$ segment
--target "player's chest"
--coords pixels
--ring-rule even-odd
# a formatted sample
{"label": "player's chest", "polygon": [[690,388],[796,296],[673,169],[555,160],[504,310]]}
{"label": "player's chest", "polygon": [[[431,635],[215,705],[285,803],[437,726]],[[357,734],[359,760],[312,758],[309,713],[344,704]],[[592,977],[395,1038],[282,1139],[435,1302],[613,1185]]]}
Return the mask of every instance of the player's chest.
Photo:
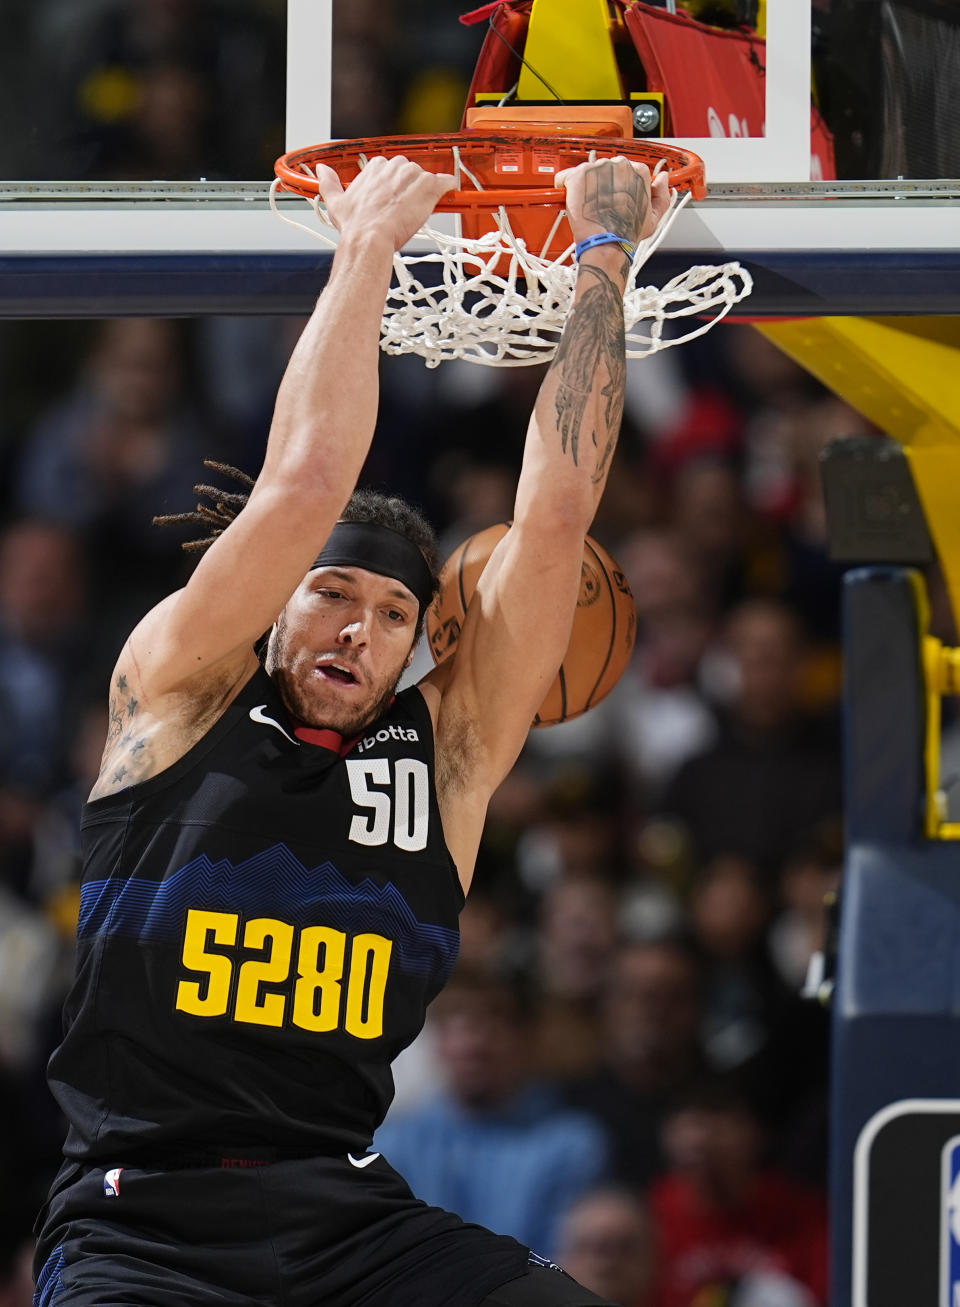
{"label": "player's chest", "polygon": [[367,859],[378,852],[392,860],[445,851],[434,792],[434,779],[431,755],[410,727],[383,727],[360,740],[344,757],[318,746],[262,737],[247,740],[216,774],[223,786],[216,821],[252,831],[282,828],[285,839],[326,850],[327,854],[364,854]]}

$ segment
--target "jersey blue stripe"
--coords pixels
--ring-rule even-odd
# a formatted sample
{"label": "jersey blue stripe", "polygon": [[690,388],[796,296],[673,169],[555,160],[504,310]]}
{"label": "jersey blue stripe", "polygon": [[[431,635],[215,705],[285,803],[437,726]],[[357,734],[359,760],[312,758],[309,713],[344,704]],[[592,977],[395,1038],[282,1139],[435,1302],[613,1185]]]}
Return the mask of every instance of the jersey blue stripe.
{"label": "jersey blue stripe", "polygon": [[62,1245],[54,1249],[46,1261],[39,1275],[33,1299],[34,1307],[51,1307],[62,1288],[62,1272],[65,1262],[64,1251]]}
{"label": "jersey blue stripe", "polygon": [[347,880],[330,861],[309,869],[281,842],[235,865],[228,858],[214,862],[203,853],[162,880],[110,878],[83,883],[77,938],[87,938],[101,933],[158,942],[179,942],[189,908],[238,913],[245,917],[279,915],[294,926],[329,924],[348,933],[375,932],[393,940],[398,969],[417,976],[446,978],[456,960],[459,944],[458,931],[419,921],[400,891],[390,882],[380,887],[367,878],[355,884]]}

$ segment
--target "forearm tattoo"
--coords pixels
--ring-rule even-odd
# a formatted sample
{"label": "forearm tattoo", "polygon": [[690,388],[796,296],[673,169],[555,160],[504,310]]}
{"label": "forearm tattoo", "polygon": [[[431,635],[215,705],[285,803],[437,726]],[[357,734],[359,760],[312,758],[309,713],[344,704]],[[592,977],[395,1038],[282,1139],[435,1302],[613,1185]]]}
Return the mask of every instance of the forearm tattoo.
{"label": "forearm tattoo", "polygon": [[584,264],[580,274],[594,278],[594,283],[583,290],[569,317],[551,368],[557,375],[557,388],[554,400],[562,453],[569,448],[574,464],[579,466],[581,457],[580,441],[584,431],[584,420],[598,370],[605,369],[608,380],[599,393],[605,402],[597,411],[597,425],[590,430],[589,438],[597,454],[591,477],[594,485],[602,481],[615,446],[622,418],[626,375],[625,336],[622,295],[617,286],[600,267]]}
{"label": "forearm tattoo", "polygon": [[646,218],[649,204],[649,194],[640,176],[634,171],[617,173],[610,161],[605,164],[591,169],[585,175],[585,189],[582,213],[584,218],[597,223],[604,229],[635,242],[638,238]]}

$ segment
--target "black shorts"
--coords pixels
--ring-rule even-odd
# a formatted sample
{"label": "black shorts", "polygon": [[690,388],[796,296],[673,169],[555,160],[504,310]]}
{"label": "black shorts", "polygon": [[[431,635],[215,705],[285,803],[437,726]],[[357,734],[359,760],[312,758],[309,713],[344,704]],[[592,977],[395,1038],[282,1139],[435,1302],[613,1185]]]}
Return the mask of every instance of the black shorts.
{"label": "black shorts", "polygon": [[618,1307],[608,1300],[602,1299],[586,1289],[554,1265],[547,1267],[537,1264],[529,1266],[524,1274],[501,1285],[484,1298],[480,1307]]}
{"label": "black shorts", "polygon": [[44,1214],[37,1252],[37,1302],[48,1307],[265,1307],[475,1307],[496,1288],[527,1274],[528,1250],[512,1238],[501,1236],[416,1200],[404,1180],[382,1157],[359,1167],[345,1158],[309,1158],[248,1167],[153,1169],[72,1168],[64,1171]]}

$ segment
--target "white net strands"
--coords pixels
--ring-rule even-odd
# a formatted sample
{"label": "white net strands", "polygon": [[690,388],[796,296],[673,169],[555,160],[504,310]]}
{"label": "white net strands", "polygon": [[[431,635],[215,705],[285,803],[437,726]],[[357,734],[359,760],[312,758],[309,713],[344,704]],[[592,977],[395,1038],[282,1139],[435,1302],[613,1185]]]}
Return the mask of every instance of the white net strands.
{"label": "white net strands", "polygon": [[[470,240],[427,223],[418,234],[433,244],[433,250],[401,252],[394,256],[395,277],[387,298],[381,329],[381,347],[387,354],[418,354],[433,368],[447,360],[461,359],[483,365],[520,366],[549,362],[555,354],[573,295],[577,272],[573,243],[555,257],[546,257],[566,212],[561,209],[538,254],[516,235],[506,208],[492,212],[497,229]],[[666,347],[687,342],[707,332],[752,291],[751,275],[738,262],[693,266],[660,287],[644,285],[639,277],[645,263],[663,240],[689,195],[672,192],[670,206],[653,235],[639,244],[631,266],[624,297],[627,358],[643,358]],[[335,248],[336,242],[327,232],[289,218],[276,206],[277,181],[269,194],[275,215]],[[322,199],[305,197],[323,228],[332,226]],[[482,190],[453,147],[455,168]],[[668,325],[686,319],[694,321],[684,332]]]}

